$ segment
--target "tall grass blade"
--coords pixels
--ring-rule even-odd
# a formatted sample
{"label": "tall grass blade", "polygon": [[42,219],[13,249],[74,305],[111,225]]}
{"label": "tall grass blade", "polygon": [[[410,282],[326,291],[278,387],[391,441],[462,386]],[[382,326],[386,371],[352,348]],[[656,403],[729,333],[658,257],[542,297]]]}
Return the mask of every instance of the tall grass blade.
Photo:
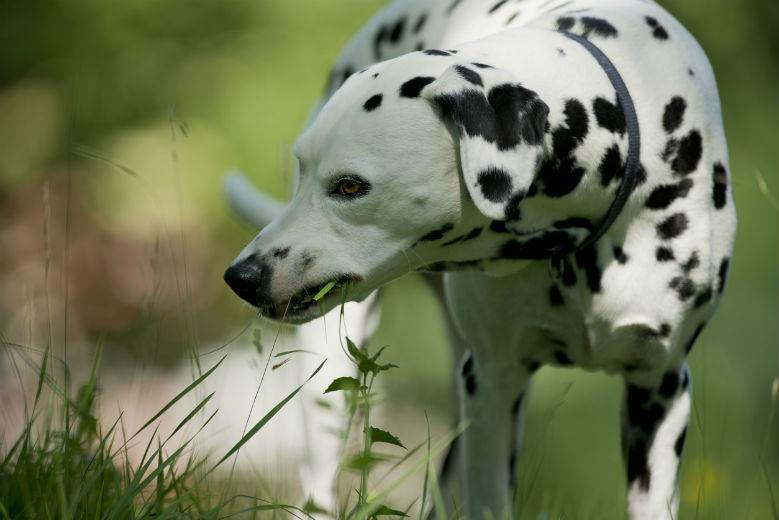
{"label": "tall grass blade", "polygon": [[325,359],[306,380],[272,409],[245,434],[217,463],[212,470],[220,465],[243,446],[247,442],[274,416],[301,390],[303,386],[317,374],[323,366],[326,361]]}
{"label": "tall grass blade", "polygon": [[226,358],[226,354],[211,368],[196,379],[170,401],[158,412],[141,427],[131,438],[132,439],[154,422],[161,416],[181,399],[194,389],[216,370]]}

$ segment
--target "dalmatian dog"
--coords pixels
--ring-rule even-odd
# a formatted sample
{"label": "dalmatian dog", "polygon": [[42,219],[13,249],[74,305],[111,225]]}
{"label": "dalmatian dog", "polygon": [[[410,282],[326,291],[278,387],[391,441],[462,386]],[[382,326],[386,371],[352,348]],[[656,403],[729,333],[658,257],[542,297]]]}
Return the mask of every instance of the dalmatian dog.
{"label": "dalmatian dog", "polygon": [[[350,62],[340,61],[321,107],[294,147],[300,171],[291,203],[247,245],[224,274],[230,288],[270,319],[300,324],[320,316],[320,304],[310,297],[332,281],[347,289],[347,299],[359,302],[379,287],[411,271],[443,271],[447,308],[468,350],[458,368],[462,417],[471,423],[457,442],[467,518],[510,512],[524,396],[533,374],[542,365],[572,366],[621,374],[625,382],[621,427],[630,519],[675,518],[678,507],[678,472],[691,406],[691,378],[684,359],[714,312],[724,290],[736,224],[729,179],[727,152],[713,72],[702,50],[685,29],[657,4],[645,0],[499,1],[454,0],[443,2],[394,2],[358,34]],[[342,291],[336,289],[323,298],[326,310],[341,305]],[[401,56],[360,68],[352,65],[384,59],[388,47]]]}

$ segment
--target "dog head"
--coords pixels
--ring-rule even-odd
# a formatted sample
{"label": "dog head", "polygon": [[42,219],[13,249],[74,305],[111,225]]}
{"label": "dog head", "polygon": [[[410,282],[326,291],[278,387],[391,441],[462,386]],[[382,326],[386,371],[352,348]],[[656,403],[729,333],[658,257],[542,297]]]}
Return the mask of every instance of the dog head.
{"label": "dog head", "polygon": [[225,273],[225,280],[242,299],[260,308],[265,316],[293,322],[307,321],[321,313],[314,296],[334,283],[345,291],[332,290],[322,301],[326,311],[346,299],[359,301],[381,285],[408,272],[434,263],[475,261],[495,254],[477,240],[469,241],[469,247],[442,247],[435,242],[445,234],[498,220],[509,220],[530,186],[543,153],[543,139],[548,109],[535,93],[523,87],[508,72],[483,64],[466,61],[447,51],[421,51],[373,66],[350,77],[325,105],[308,130],[301,135],[293,148],[300,167],[293,199],[283,212],[246,247]]}

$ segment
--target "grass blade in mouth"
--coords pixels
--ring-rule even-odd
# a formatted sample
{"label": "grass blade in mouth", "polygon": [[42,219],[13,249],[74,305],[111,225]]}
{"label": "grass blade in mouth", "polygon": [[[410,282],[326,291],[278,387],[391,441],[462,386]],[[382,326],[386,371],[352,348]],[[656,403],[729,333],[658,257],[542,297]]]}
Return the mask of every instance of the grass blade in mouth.
{"label": "grass blade in mouth", "polygon": [[337,281],[334,280],[327,283],[313,298],[314,301],[318,301],[321,299],[336,285]]}

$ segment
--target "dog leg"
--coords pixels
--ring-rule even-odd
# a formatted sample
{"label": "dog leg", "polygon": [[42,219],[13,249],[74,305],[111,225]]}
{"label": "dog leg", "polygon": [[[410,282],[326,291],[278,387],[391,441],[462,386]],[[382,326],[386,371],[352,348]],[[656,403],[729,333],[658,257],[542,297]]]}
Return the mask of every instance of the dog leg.
{"label": "dog leg", "polygon": [[622,442],[627,469],[628,517],[632,520],[664,520],[677,518],[678,505],[678,477],[680,460],[688,425],[691,403],[691,378],[686,363],[665,372],[657,384],[650,388],[632,385],[627,377],[622,409]]}
{"label": "dog leg", "polygon": [[470,421],[470,425],[463,433],[461,437],[467,518],[482,518],[488,510],[496,517],[511,516],[510,486],[517,456],[517,428],[521,415],[521,399],[517,399],[525,387],[531,374],[525,370],[509,373],[504,369],[495,369],[492,363],[467,354],[460,367],[460,392],[462,417]]}

